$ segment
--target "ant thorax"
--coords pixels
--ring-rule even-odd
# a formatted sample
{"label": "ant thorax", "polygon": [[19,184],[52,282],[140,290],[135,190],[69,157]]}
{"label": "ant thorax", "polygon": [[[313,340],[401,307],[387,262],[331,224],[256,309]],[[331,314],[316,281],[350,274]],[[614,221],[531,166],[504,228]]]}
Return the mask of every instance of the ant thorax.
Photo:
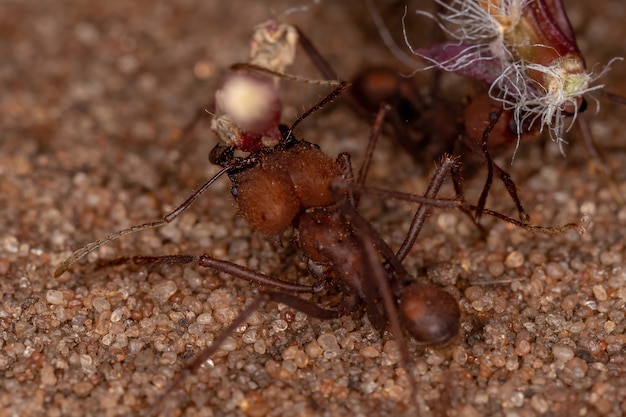
{"label": "ant thorax", "polygon": [[305,141],[292,140],[282,143],[271,149],[262,150],[250,155],[248,159],[257,160],[256,164],[234,173],[230,174],[233,194],[238,204],[240,213],[256,231],[267,236],[278,236],[291,226],[294,218],[300,213],[310,207],[328,206],[333,204],[333,198],[330,186],[332,180],[340,178],[341,172],[334,160],[320,150],[317,146]]}

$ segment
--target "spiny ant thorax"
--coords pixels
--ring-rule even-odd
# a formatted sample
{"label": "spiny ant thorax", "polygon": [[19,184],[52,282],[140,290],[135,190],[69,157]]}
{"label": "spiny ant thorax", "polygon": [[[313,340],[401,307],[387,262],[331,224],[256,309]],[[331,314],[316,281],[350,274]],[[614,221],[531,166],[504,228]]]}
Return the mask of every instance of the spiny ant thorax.
{"label": "spiny ant thorax", "polygon": [[238,204],[240,212],[251,226],[260,233],[269,236],[279,235],[291,226],[295,218],[303,211],[310,207],[328,206],[333,204],[333,198],[330,186],[332,181],[341,177],[341,170],[332,158],[325,154],[315,145],[305,141],[289,141],[278,145],[270,149],[262,149],[248,156],[246,160],[256,161],[255,163],[229,175],[233,185],[232,192]]}

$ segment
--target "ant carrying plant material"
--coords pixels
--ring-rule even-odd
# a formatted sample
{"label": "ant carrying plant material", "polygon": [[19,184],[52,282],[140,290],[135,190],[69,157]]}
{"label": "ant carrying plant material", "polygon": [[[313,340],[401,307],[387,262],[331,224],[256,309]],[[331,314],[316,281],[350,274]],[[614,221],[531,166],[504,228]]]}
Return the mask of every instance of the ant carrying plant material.
{"label": "ant carrying plant material", "polygon": [[[402,366],[407,372],[411,396],[408,401],[417,411],[421,408],[417,395],[418,385],[412,372],[412,363],[403,328],[419,342],[432,344],[444,343],[458,334],[460,322],[459,304],[452,295],[440,288],[411,276],[401,264],[413,246],[427,217],[429,207],[458,208],[466,211],[476,209],[463,199],[456,157],[445,156],[435,174],[424,197],[369,188],[362,185],[368,169],[362,169],[354,181],[349,155],[341,154],[335,161],[312,143],[296,139],[292,130],[306,117],[332,100],[347,87],[342,82],[336,89],[289,126],[276,125],[280,136],[277,143],[272,145],[265,141],[267,130],[234,124],[236,119],[224,124],[227,132],[245,133],[231,142],[230,137],[211,151],[210,160],[223,168],[182,204],[160,220],[136,226],[117,232],[84,246],[59,265],[54,275],[58,278],[83,256],[125,235],[167,225],[181,214],[223,175],[227,174],[231,182],[231,191],[241,215],[256,233],[272,238],[293,230],[293,242],[306,259],[312,284],[305,284],[276,278],[238,264],[206,255],[142,256],[112,260],[111,265],[130,263],[141,265],[162,264],[182,265],[192,263],[224,273],[264,288],[196,358],[179,373],[148,409],[148,415],[156,413],[163,402],[193,373],[216,354],[226,341],[263,303],[276,302],[320,320],[336,319],[347,315],[364,313],[378,332],[389,328],[398,345]],[[369,194],[421,203],[405,240],[396,254],[358,211],[358,199]],[[583,230],[577,225],[567,225],[560,228],[542,228],[524,225],[498,213],[484,210],[489,214],[527,229],[548,233],[558,233],[568,229]],[[458,196],[453,199],[436,199],[438,192],[448,174],[452,174]],[[376,137],[373,133],[366,155],[371,155]],[[331,303],[320,301],[325,295],[336,300]],[[378,119],[381,124],[386,108],[382,108]],[[226,110],[220,117],[232,116],[232,112]],[[380,125],[373,125],[373,132],[379,131]],[[367,157],[363,167],[370,164]]]}
{"label": "ant carrying plant material", "polygon": [[[263,292],[235,320],[175,381],[168,391],[158,400],[157,404],[191,372],[195,371],[220,348],[221,343],[262,304],[275,301],[319,319],[337,318],[364,309],[373,325],[380,331],[390,326],[401,350],[404,366],[409,367],[411,363],[401,327],[403,322],[414,337],[425,343],[442,343],[458,333],[460,315],[457,301],[443,289],[415,281],[402,266],[397,256],[357,212],[350,186],[353,180],[348,154],[341,154],[335,162],[313,144],[295,139],[291,133],[292,128],[281,127],[282,139],[276,146],[252,152],[246,157],[234,157],[235,145],[223,147],[218,159],[224,168],[181,205],[161,220],[126,229],[89,244],[77,251],[57,268],[55,276],[60,276],[79,259],[99,247],[127,234],[165,225],[177,217],[218,178],[227,173],[232,183],[232,193],[241,214],[255,231],[267,236],[277,236],[293,226],[296,243],[308,260],[310,272],[316,279],[315,285],[302,285],[273,278],[235,264],[205,255],[195,256],[178,255],[154,257],[147,256],[115,260],[114,264],[129,262],[140,264],[182,264],[192,262],[271,289]],[[296,297],[294,293],[319,294],[338,287],[342,300],[332,308],[321,307],[310,301]],[[431,192],[436,194],[447,172],[456,162],[454,158],[446,158]],[[427,203],[453,207],[459,204],[455,201],[425,199]],[[319,108],[329,101],[345,87],[341,86],[314,108]],[[419,222],[423,223],[426,212],[422,211]],[[415,382],[411,377],[414,395]]]}
{"label": "ant carrying plant material", "polygon": [[[340,83],[334,73],[325,80],[314,80],[299,76],[285,73],[286,68],[294,62],[297,44],[301,44],[308,53],[312,47],[307,39],[296,27],[286,23],[270,20],[256,26],[250,42],[250,58],[248,62],[231,65],[231,71],[224,79],[221,86],[215,93],[215,102],[208,108],[214,108],[211,123],[211,129],[226,146],[235,146],[239,151],[250,152],[276,145],[281,139],[279,125],[282,114],[282,103],[280,98],[279,85],[280,78],[296,82],[337,87]],[[183,130],[183,136],[188,135],[206,112],[203,108]],[[324,63],[318,64],[318,60],[324,60],[318,55],[313,58],[316,65],[329,65]]]}
{"label": "ant carrying plant material", "polygon": [[[318,319],[328,320],[363,311],[376,330],[390,329],[399,347],[402,365],[407,369],[411,388],[411,401],[418,411],[417,384],[411,372],[412,365],[402,327],[421,343],[442,343],[459,333],[460,313],[457,301],[443,289],[415,279],[405,269],[401,263],[415,242],[431,206],[447,208],[475,209],[460,197],[453,199],[435,199],[446,176],[450,173],[459,183],[457,159],[449,156],[444,157],[424,197],[368,188],[354,181],[349,156],[343,153],[334,161],[314,144],[295,138],[291,132],[302,116],[289,128],[281,125],[282,140],[273,147],[265,147],[244,157],[235,156],[236,145],[222,147],[216,159],[224,168],[183,203],[160,221],[151,222],[114,233],[85,246],[77,251],[57,268],[55,276],[61,276],[79,259],[99,247],[128,234],[168,224],[177,217],[222,175],[227,174],[232,182],[231,192],[242,215],[254,230],[269,237],[278,236],[293,227],[295,244],[307,259],[309,272],[314,279],[313,285],[304,285],[272,277],[231,262],[204,255],[141,256],[114,260],[112,264],[133,263],[141,265],[152,264],[185,264],[193,262],[266,288],[222,332],[207,349],[202,352],[179,374],[147,412],[152,415],[164,400],[191,374],[195,372],[220,349],[222,343],[262,305],[274,301]],[[369,194],[412,201],[423,204],[417,211],[410,230],[401,248],[395,253],[359,213],[355,202],[358,196]],[[490,214],[528,229],[548,233],[559,233],[566,229],[582,230],[579,225],[567,225],[560,228],[534,228],[487,210]],[[339,301],[330,307],[312,301],[322,295],[336,293]],[[312,109],[320,108],[344,89],[343,84]],[[312,299],[301,298],[293,294],[310,294]]]}
{"label": "ant carrying plant material", "polygon": [[[312,143],[296,140],[291,131],[309,114],[325,105],[346,88],[346,83],[329,82],[340,85],[319,103],[300,116],[288,129],[278,124],[281,106],[277,96],[275,77],[287,77],[281,72],[291,60],[292,54],[283,52],[294,45],[293,30],[288,26],[265,24],[257,28],[263,39],[279,40],[267,48],[252,47],[253,51],[270,49],[263,59],[253,59],[251,64],[238,64],[216,95],[217,110],[211,127],[221,141],[210,154],[210,161],[224,168],[162,220],[147,223],[117,232],[84,246],[59,265],[54,275],[58,278],[83,256],[125,235],[166,225],[174,220],[219,178],[227,173],[232,183],[232,192],[241,214],[256,232],[269,237],[276,237],[293,228],[295,243],[307,258],[314,285],[305,285],[273,278],[233,263],[204,255],[145,256],[112,260],[110,266],[126,263],[145,264],[183,264],[191,262],[226,273],[269,289],[262,292],[180,376],[150,409],[149,414],[153,413],[164,398],[191,372],[195,372],[261,304],[275,301],[319,319],[337,318],[364,310],[375,327],[381,331],[389,326],[400,347],[403,365],[408,369],[411,364],[402,329],[404,322],[415,337],[425,343],[442,343],[458,334],[460,316],[458,303],[451,295],[439,288],[413,279],[384,241],[357,212],[355,201],[359,198],[348,189],[353,182],[349,156],[343,153],[335,162]],[[341,299],[329,307],[292,295],[302,293],[315,297],[336,292]],[[456,161],[449,157],[431,191],[435,196],[446,173]],[[250,90],[256,93],[255,101],[236,105]],[[425,200],[431,203],[455,208],[458,202]],[[416,384],[411,374],[412,402],[416,401]],[[427,212],[422,209],[416,222],[421,225]],[[267,56],[288,57],[277,64]],[[365,169],[359,175],[359,181],[364,181]]]}

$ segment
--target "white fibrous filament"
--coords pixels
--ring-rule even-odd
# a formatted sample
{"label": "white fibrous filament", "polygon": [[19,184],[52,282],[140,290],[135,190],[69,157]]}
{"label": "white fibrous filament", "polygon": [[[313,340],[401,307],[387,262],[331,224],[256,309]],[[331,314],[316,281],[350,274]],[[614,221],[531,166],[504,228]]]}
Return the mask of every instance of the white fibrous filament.
{"label": "white fibrous filament", "polygon": [[[584,60],[577,46],[560,0],[434,0],[440,12],[433,14],[421,11],[416,12],[434,18],[453,41],[442,45],[419,49],[412,49],[414,53],[432,64],[429,68],[436,68],[478,78],[490,83],[489,93],[492,98],[502,103],[505,109],[513,111],[519,136],[524,127],[537,123],[540,130],[549,129],[550,137],[561,145],[565,143],[562,135],[574,122],[584,94],[604,86],[592,84],[608,70],[609,65],[597,74],[587,71]],[[555,19],[552,13],[562,13]],[[565,116],[571,116],[565,124]]]}

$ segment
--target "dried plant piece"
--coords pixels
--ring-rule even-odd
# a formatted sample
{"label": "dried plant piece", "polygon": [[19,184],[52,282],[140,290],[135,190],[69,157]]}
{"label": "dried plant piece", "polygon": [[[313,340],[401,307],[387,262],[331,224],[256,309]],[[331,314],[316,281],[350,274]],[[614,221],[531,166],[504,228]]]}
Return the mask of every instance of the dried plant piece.
{"label": "dried plant piece", "polygon": [[254,152],[264,148],[271,148],[280,142],[282,136],[279,127],[283,107],[279,93],[279,80],[285,79],[299,82],[337,87],[342,83],[337,80],[313,80],[284,72],[286,68],[294,62],[296,46],[301,39],[301,35],[295,26],[270,20],[255,27],[250,43],[250,60],[246,63],[238,63],[230,67],[232,71],[225,79],[221,87],[215,92],[215,113],[211,123],[211,129],[223,143],[223,146],[235,148],[244,152]]}
{"label": "dried plant piece", "polygon": [[216,113],[211,122],[211,129],[226,146],[232,146],[247,152],[251,152],[274,145],[280,140],[280,133],[278,129],[282,111],[282,105],[277,86],[273,80],[267,76],[246,71],[236,71],[229,75],[215,95]]}
{"label": "dried plant piece", "polygon": [[592,83],[605,73],[606,69],[596,74],[587,70],[584,59],[577,45],[571,25],[560,0],[453,0],[449,2],[436,0],[439,11],[436,16],[421,12],[438,20],[441,27],[456,41],[412,51],[430,62],[435,67],[480,79],[490,83],[490,96],[502,103],[505,109],[512,110],[519,133],[523,124],[539,126],[540,131],[547,127],[553,140],[563,145],[564,117],[571,116],[570,127],[582,105],[584,94],[603,87]]}
{"label": "dried plant piece", "polygon": [[294,26],[284,23],[280,23],[270,20],[266,22],[256,26],[254,33],[250,42],[250,64],[269,69],[278,72],[284,72],[287,66],[294,62],[295,56],[296,46],[298,42],[298,31]]}
{"label": "dried plant piece", "polygon": [[225,79],[221,88],[216,91],[215,98],[216,111],[211,123],[211,129],[226,146],[232,146],[247,152],[253,152],[264,147],[271,147],[278,143],[281,137],[278,127],[282,111],[282,103],[279,96],[278,86],[279,78],[269,73],[282,73],[288,65],[293,64],[298,36],[297,30],[292,26],[285,23],[278,23],[270,20],[255,27],[250,43],[250,66],[267,69],[267,73],[253,72],[246,69],[235,70]]}

